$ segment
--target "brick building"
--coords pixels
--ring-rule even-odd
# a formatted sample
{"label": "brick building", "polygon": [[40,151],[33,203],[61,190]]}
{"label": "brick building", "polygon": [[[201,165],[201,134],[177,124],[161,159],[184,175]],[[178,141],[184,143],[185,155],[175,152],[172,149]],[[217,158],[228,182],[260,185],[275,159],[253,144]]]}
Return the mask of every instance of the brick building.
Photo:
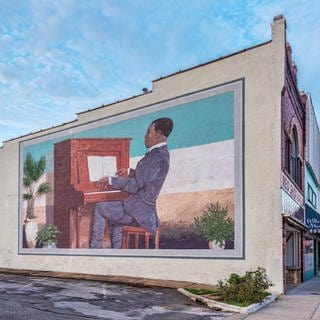
{"label": "brick building", "polygon": [[281,113],[282,119],[281,123],[282,127],[281,143],[282,157],[282,212],[284,219],[284,268],[286,276],[286,281],[296,283],[301,281],[302,263],[303,258],[301,248],[303,236],[303,232],[307,230],[305,223],[304,194],[304,156],[305,134],[305,101],[301,98],[297,82],[297,68],[292,59],[290,46],[287,45],[285,64],[285,83],[282,92]]}

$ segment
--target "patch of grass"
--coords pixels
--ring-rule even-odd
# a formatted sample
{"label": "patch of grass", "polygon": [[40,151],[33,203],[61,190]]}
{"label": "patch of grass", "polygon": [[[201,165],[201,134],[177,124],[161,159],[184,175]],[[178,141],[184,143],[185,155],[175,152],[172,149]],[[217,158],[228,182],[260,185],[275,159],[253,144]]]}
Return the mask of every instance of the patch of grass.
{"label": "patch of grass", "polygon": [[236,306],[241,307],[247,307],[252,304],[249,303],[242,303],[235,301],[227,301],[229,302],[223,301],[225,303]]}
{"label": "patch of grass", "polygon": [[[250,306],[253,302],[249,303],[251,302],[240,302],[233,300],[229,300],[224,302],[226,303],[237,306],[242,307],[246,307]],[[265,292],[262,294],[263,298],[260,302],[260,304],[264,298],[265,298],[269,295],[271,294],[267,292]],[[255,302],[255,303],[259,303],[259,302]]]}
{"label": "patch of grass", "polygon": [[215,289],[206,289],[186,288],[184,289],[193,294],[204,296],[204,297],[240,307],[247,307],[254,303],[261,303],[269,294],[267,290],[272,284],[265,272],[264,268],[259,267],[256,271],[248,271],[242,276],[232,273],[229,278],[224,281],[218,281],[219,286]]}
{"label": "patch of grass", "polygon": [[185,290],[193,294],[202,295],[221,295],[221,291],[220,291],[216,289],[201,289],[189,288],[185,288]]}

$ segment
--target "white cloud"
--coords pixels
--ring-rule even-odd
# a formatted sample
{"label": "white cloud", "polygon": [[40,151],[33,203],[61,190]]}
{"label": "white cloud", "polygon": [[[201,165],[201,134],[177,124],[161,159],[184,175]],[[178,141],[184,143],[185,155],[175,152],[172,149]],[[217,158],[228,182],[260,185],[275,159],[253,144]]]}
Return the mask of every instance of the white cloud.
{"label": "white cloud", "polygon": [[[75,119],[75,113],[128,97],[141,92],[142,87],[151,87],[151,80],[187,68],[271,39],[270,25],[274,16],[280,13],[285,15],[288,24],[287,35],[293,49],[293,56],[298,66],[301,85],[314,96],[315,104],[320,99],[316,85],[320,66],[318,37],[320,30],[318,14],[320,10],[318,1],[296,0],[257,0],[248,1],[228,0],[224,1],[192,0],[158,1],[154,0],[92,1],[64,0],[27,0],[1,0],[0,53],[0,110],[4,113],[2,126],[12,125],[12,130],[0,130],[0,140],[8,132],[20,134],[23,129],[29,130],[29,124],[35,130]],[[25,122],[26,128],[18,127]]]}
{"label": "white cloud", "polygon": [[2,126],[11,127],[13,126],[18,128],[27,129],[32,129],[32,125],[25,122],[16,121],[12,120],[8,120],[1,118],[0,121],[0,125]]}

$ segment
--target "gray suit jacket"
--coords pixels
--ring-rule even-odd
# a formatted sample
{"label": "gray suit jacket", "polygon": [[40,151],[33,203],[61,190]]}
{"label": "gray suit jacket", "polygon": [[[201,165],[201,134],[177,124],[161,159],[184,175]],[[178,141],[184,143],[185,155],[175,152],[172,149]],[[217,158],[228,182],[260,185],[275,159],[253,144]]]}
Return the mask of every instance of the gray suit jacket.
{"label": "gray suit jacket", "polygon": [[128,178],[124,177],[113,177],[111,180],[112,186],[116,188],[129,193],[128,198],[124,202],[124,210],[130,215],[143,227],[153,232],[155,232],[159,222],[156,209],[156,201],[169,169],[170,159],[167,146],[163,146],[152,150],[152,151],[139,161],[135,170],[131,170]]}

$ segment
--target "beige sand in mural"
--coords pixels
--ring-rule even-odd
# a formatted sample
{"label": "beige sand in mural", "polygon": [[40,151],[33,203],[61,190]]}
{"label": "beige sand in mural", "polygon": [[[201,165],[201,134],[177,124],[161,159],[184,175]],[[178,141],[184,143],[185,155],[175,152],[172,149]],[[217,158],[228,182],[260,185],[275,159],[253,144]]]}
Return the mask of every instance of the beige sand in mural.
{"label": "beige sand in mural", "polygon": [[211,190],[194,192],[184,193],[168,194],[160,195],[157,201],[157,206],[158,214],[162,224],[173,225],[181,224],[184,225],[192,223],[195,217],[201,215],[203,210],[211,203],[215,203],[218,201],[221,205],[228,206],[230,218],[234,217],[234,188],[227,188],[229,189]]}

